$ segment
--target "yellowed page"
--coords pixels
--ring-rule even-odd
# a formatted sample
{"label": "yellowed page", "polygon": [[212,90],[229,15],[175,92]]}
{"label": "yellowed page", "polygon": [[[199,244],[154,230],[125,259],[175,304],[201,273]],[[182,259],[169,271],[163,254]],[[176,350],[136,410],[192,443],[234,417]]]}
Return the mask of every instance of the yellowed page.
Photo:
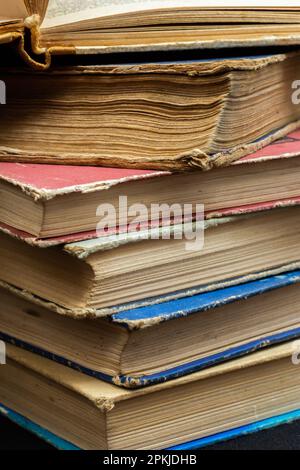
{"label": "yellowed page", "polygon": [[186,1],[180,0],[144,0],[146,1],[138,0],[49,0],[46,16],[42,26],[46,28],[64,25],[92,19],[115,15],[161,8],[168,8],[188,6],[196,6],[203,5],[203,2],[198,0],[190,0]]}
{"label": "yellowed page", "polygon": [[[49,0],[46,16],[43,23],[43,28],[48,28],[65,25],[98,18],[122,14],[135,13],[141,11],[146,11],[158,9],[172,9],[177,8],[182,10],[189,8],[214,8],[219,9],[230,8],[239,9],[248,8],[253,9],[262,8],[273,9],[277,7],[282,8],[282,2],[268,0],[263,2],[253,1],[245,5],[241,5],[240,1],[234,0],[235,1],[217,0],[212,1],[196,0]],[[290,1],[288,7],[299,7],[299,0],[297,1]]]}
{"label": "yellowed page", "polygon": [[7,21],[4,20],[16,20],[25,19],[28,15],[27,10],[25,4],[23,0],[0,0],[0,24],[1,24]]}

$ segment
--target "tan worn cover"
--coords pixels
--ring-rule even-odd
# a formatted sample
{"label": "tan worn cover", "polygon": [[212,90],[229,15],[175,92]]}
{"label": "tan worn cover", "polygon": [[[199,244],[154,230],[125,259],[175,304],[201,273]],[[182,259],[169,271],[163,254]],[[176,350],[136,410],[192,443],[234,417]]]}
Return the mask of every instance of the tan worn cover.
{"label": "tan worn cover", "polygon": [[294,350],[294,342],[290,342],[285,344],[251,354],[247,356],[198,372],[170,381],[148,387],[134,390],[122,389],[119,387],[82,374],[55,362],[11,345],[7,344],[7,355],[10,360],[14,361],[27,368],[75,392],[89,400],[99,409],[104,412],[112,410],[117,403],[124,400],[133,399],[145,395],[180,386],[224,374],[228,374],[232,372],[292,356]]}

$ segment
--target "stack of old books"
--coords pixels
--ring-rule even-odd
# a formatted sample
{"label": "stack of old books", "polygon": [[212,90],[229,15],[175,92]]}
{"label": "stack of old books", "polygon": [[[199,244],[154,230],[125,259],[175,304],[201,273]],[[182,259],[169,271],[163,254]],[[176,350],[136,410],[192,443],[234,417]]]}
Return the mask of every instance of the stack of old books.
{"label": "stack of old books", "polygon": [[[205,9],[198,2],[160,1],[111,3],[111,7],[100,7],[101,2],[20,1],[0,5],[0,42],[11,43],[11,54],[16,47],[27,66],[2,66],[0,78],[5,85],[6,105],[0,107],[0,339],[6,346],[6,364],[0,367],[0,412],[63,449],[189,449],[300,417],[300,374],[295,372],[300,346],[299,290],[300,274],[300,130],[300,54],[295,47],[283,50],[279,46],[300,44],[300,12],[296,9]],[[254,55],[251,46],[277,46],[272,52],[257,48]],[[241,51],[223,49],[242,45],[250,49]],[[193,49],[193,60],[178,60],[190,57],[186,49]],[[175,51],[155,56],[154,51]],[[212,46],[216,52],[203,51]]]}

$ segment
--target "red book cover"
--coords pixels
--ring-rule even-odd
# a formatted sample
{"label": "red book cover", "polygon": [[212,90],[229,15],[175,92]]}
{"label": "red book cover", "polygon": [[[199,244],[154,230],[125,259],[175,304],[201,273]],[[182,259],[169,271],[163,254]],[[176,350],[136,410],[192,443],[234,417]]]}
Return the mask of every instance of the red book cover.
{"label": "red book cover", "polygon": [[[153,178],[161,178],[172,173],[163,171],[110,168],[94,167],[12,163],[0,162],[0,179],[18,187],[35,199],[44,198],[76,192],[99,191],[118,185],[132,181]],[[233,166],[254,164],[279,159],[300,157],[300,129],[254,153],[232,163]],[[278,207],[300,204],[300,190],[299,196],[282,200],[267,201],[263,203],[247,205],[207,212],[205,218],[215,218],[272,209]],[[35,245],[44,246],[55,245],[96,238],[96,231],[86,232],[51,238],[46,240],[39,239],[29,234],[0,223],[0,230],[4,231]],[[120,233],[127,228],[119,228]]]}

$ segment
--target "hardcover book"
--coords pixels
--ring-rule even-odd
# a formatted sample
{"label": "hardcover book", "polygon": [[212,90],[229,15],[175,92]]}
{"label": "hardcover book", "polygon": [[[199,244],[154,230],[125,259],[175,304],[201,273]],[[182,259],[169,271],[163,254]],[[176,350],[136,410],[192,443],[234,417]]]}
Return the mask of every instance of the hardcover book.
{"label": "hardcover book", "polygon": [[[201,48],[213,48],[255,45],[264,45],[297,44],[300,38],[299,15],[299,7],[232,7],[232,3],[226,8],[226,2],[214,2],[214,7],[207,7],[199,0],[152,0],[140,1],[134,0],[110,1],[104,2],[100,0],[12,0],[2,1],[0,9],[0,42],[18,41],[19,50],[23,58],[36,68],[44,68],[50,65],[52,55],[63,54],[99,54],[115,52],[144,51]],[[27,29],[31,33],[31,47],[26,46],[24,38]]]}
{"label": "hardcover book", "polygon": [[113,314],[106,318],[94,320],[88,319],[75,320],[62,315],[56,315],[49,310],[4,290],[0,289],[0,339],[23,348],[94,377],[128,388],[137,388],[171,380],[253,352],[264,348],[300,337],[300,325],[298,311],[300,299],[300,270],[188,297],[146,307],[142,307]]}
{"label": "hardcover book", "polygon": [[[148,298],[150,303],[163,295],[170,294],[170,298],[178,298],[178,290],[187,290],[193,293],[196,289],[213,290],[218,283],[225,285],[242,276],[248,281],[259,272],[269,275],[284,271],[287,264],[290,270],[296,269],[299,262],[299,252],[298,247],[300,226],[299,207],[295,206],[242,215],[207,220],[199,224],[186,224],[184,233],[182,225],[178,225],[107,236],[85,241],[70,243],[63,246],[43,248],[31,246],[5,233],[0,233],[0,279],[4,284],[8,284],[53,303],[66,310],[81,315],[93,315],[99,309],[135,302]],[[188,229],[188,240],[184,237]]]}
{"label": "hardcover book", "polygon": [[185,443],[194,441],[194,447],[199,439],[225,432],[282,415],[293,416],[292,411],[300,409],[299,398],[300,377],[292,360],[292,356],[296,353],[294,341],[255,353],[245,357],[172,381],[136,390],[126,390],[87,376],[29,352],[7,345],[8,360],[6,365],[0,367],[0,402],[7,408],[15,412],[75,446],[84,449],[119,449],[128,450],[173,448],[177,446],[184,448]]}
{"label": "hardcover book", "polygon": [[10,162],[85,165],[166,170],[210,169],[217,166],[223,166],[259,149],[299,127],[300,109],[298,102],[298,90],[293,88],[299,77],[299,51],[283,54],[224,59],[97,66],[68,66],[54,68],[45,73],[19,68],[2,68],[1,78],[6,84],[7,104],[0,107],[0,160]]}
{"label": "hardcover book", "polygon": [[[183,451],[200,449],[212,445],[258,432],[274,428],[285,424],[289,424],[299,420],[300,418],[300,410],[297,409],[292,411],[258,421],[254,421],[249,424],[238,427],[189,442],[166,449],[176,451],[181,450]],[[46,429],[0,403],[0,414],[14,423],[48,443],[59,450],[67,451],[82,450],[78,447],[52,433]]]}
{"label": "hardcover book", "polygon": [[[204,204],[206,219],[251,212],[255,210],[300,204],[299,188],[300,170],[300,131],[298,130],[250,155],[214,172],[190,172],[186,174],[178,174],[149,170],[106,168],[101,167],[23,164],[0,162],[0,229],[8,231],[24,239],[29,243],[47,246],[96,237],[96,227],[100,219],[97,215],[97,209],[100,204],[112,203],[116,210],[116,219],[106,220],[110,234],[113,229],[121,232],[130,228],[130,216],[127,224],[120,225],[119,221],[123,222],[126,208],[120,207],[120,197],[127,195],[127,209],[142,200],[150,214],[151,204],[193,204],[194,211],[198,202]],[[149,222],[145,218],[144,225]]]}

